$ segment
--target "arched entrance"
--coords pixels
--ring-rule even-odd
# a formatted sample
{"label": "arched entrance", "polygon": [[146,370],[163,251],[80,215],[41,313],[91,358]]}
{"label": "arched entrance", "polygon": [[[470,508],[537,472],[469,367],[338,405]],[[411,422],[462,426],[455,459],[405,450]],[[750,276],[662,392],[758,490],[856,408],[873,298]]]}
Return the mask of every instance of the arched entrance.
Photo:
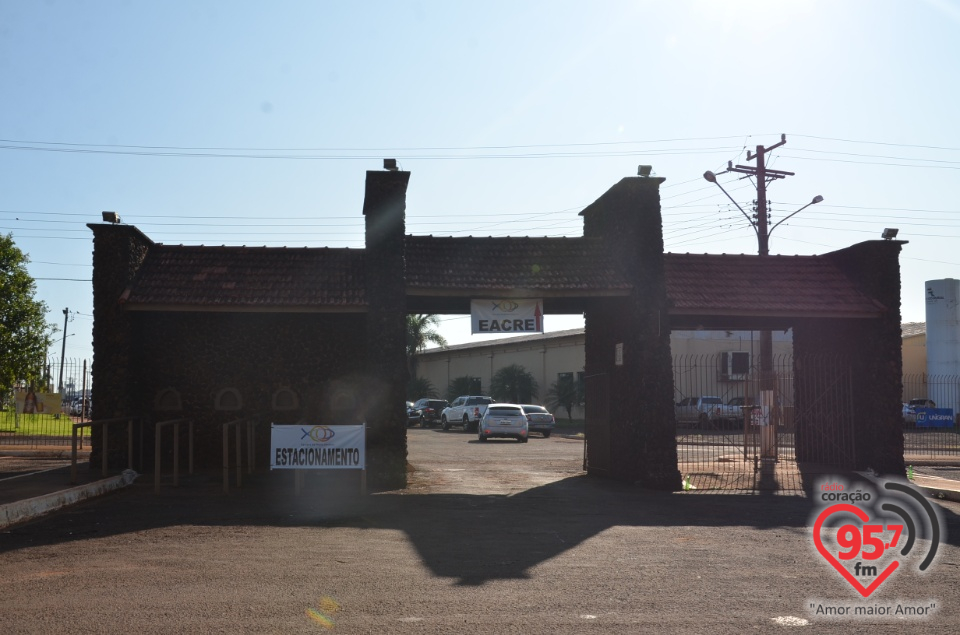
{"label": "arched entrance", "polygon": [[[94,234],[94,374],[97,381],[96,418],[107,418],[149,410],[159,388],[179,391],[185,414],[215,422],[211,395],[230,388],[243,410],[264,410],[280,387],[289,390],[301,410],[283,415],[360,418],[369,425],[370,485],[384,489],[405,484],[406,445],[404,316],[408,313],[468,313],[471,298],[542,298],[544,313],[583,313],[586,325],[587,417],[591,432],[587,461],[589,473],[669,491],[681,487],[675,436],[674,386],[669,337],[672,328],[794,328],[796,350],[804,355],[839,351],[851,353],[855,467],[902,472],[902,432],[899,427],[900,350],[898,241],[871,241],[826,255],[797,258],[664,254],[659,199],[660,178],[632,177],[621,180],[583,211],[584,236],[568,238],[450,238],[405,235],[407,171],[368,171],[364,202],[365,250],[184,247],[157,245],[133,226],[89,224]],[[353,410],[336,410],[332,394],[353,394]],[[216,434],[210,434],[206,450],[216,457]],[[803,367],[797,366],[798,381],[805,382]]]}

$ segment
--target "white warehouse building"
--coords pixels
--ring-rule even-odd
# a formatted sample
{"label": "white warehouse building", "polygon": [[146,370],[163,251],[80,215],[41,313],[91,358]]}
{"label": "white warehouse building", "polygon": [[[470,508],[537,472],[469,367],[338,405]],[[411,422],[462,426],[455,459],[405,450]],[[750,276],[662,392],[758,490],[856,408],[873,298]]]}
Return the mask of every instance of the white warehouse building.
{"label": "white warehouse building", "polygon": [[960,280],[954,279],[928,280],[925,285],[926,311],[926,370],[928,378],[928,398],[933,400],[941,408],[951,408],[956,414],[960,405],[960,334]]}
{"label": "white warehouse building", "polygon": [[[513,337],[425,350],[419,355],[418,376],[429,380],[441,397],[449,397],[447,389],[452,380],[466,375],[480,379],[480,394],[487,394],[493,375],[502,368],[515,364],[522,366],[531,373],[539,386],[538,402],[545,402],[548,389],[564,374],[583,382],[585,360],[584,345],[585,337],[584,328]],[[749,361],[759,354],[759,331],[703,331],[676,331],[671,334],[671,347],[674,358],[697,356],[719,356],[723,353],[745,353]],[[792,354],[792,331],[774,331],[773,336],[774,356]],[[575,418],[583,418],[583,409],[576,408],[571,415]]]}

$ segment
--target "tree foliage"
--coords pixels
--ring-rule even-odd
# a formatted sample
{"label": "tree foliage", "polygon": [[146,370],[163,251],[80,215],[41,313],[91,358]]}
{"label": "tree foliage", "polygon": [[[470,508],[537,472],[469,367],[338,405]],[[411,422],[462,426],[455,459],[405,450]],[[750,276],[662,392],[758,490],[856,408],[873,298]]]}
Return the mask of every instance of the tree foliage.
{"label": "tree foliage", "polygon": [[43,365],[54,329],[45,320],[47,306],[34,298],[36,291],[35,282],[27,271],[28,258],[14,243],[12,235],[0,236],[0,389],[5,395],[16,382],[21,380],[33,385],[42,378]]}
{"label": "tree foliage", "polygon": [[481,381],[479,377],[464,375],[453,379],[448,386],[447,393],[447,400],[452,401],[458,397],[464,395],[477,395],[481,394]]}
{"label": "tree foliage", "polygon": [[416,401],[425,397],[431,397],[429,398],[439,397],[439,394],[431,381],[424,377],[412,377],[408,383],[407,390],[407,400]]}
{"label": "tree foliage", "polygon": [[552,384],[547,393],[547,400],[546,404],[548,408],[554,411],[562,408],[567,412],[568,420],[572,420],[572,407],[583,404],[584,398],[579,383],[575,381],[571,375],[561,375],[556,382]]}
{"label": "tree foliage", "polygon": [[411,377],[415,378],[417,374],[418,356],[428,344],[435,344],[439,346],[447,346],[446,340],[436,329],[440,324],[439,316],[432,314],[412,314],[406,316],[406,348],[409,372]]}
{"label": "tree foliage", "polygon": [[500,401],[514,403],[530,403],[538,394],[538,385],[532,374],[521,365],[514,364],[500,369],[492,376],[490,391],[491,396]]}

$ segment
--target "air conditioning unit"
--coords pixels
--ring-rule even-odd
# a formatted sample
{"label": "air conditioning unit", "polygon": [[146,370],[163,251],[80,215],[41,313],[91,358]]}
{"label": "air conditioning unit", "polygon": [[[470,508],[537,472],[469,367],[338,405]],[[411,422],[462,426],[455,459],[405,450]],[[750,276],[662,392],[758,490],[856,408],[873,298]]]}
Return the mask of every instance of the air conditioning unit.
{"label": "air conditioning unit", "polygon": [[750,353],[741,351],[721,352],[719,367],[719,380],[724,381],[741,381],[746,379],[749,373],[750,367]]}

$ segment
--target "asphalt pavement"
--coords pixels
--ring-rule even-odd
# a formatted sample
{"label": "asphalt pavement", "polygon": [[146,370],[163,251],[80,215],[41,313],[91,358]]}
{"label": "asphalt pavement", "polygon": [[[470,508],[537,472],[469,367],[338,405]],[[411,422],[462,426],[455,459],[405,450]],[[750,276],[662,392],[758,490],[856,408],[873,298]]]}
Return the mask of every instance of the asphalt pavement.
{"label": "asphalt pavement", "polygon": [[[927,487],[944,526],[937,557],[925,573],[908,560],[867,599],[857,594],[812,547],[812,502],[806,497],[765,493],[652,492],[580,473],[583,442],[570,438],[533,439],[527,444],[494,441],[479,445],[467,435],[414,430],[409,433],[410,487],[359,497],[353,475],[313,475],[297,495],[292,473],[262,472],[244,477],[243,486],[224,495],[221,471],[185,475],[176,489],[167,477],[159,494],[154,492],[152,475],[140,475],[111,490],[0,528],[0,607],[4,633],[88,632],[93,633],[633,633],[732,633],[801,630],[819,633],[960,633],[960,509],[952,479],[930,480],[936,471],[917,466],[916,484]],[[12,478],[0,458],[0,505],[47,497],[70,489],[68,466]],[[86,465],[81,490],[106,480]],[[886,614],[840,616],[846,606]],[[904,615],[923,609],[931,616]]]}

